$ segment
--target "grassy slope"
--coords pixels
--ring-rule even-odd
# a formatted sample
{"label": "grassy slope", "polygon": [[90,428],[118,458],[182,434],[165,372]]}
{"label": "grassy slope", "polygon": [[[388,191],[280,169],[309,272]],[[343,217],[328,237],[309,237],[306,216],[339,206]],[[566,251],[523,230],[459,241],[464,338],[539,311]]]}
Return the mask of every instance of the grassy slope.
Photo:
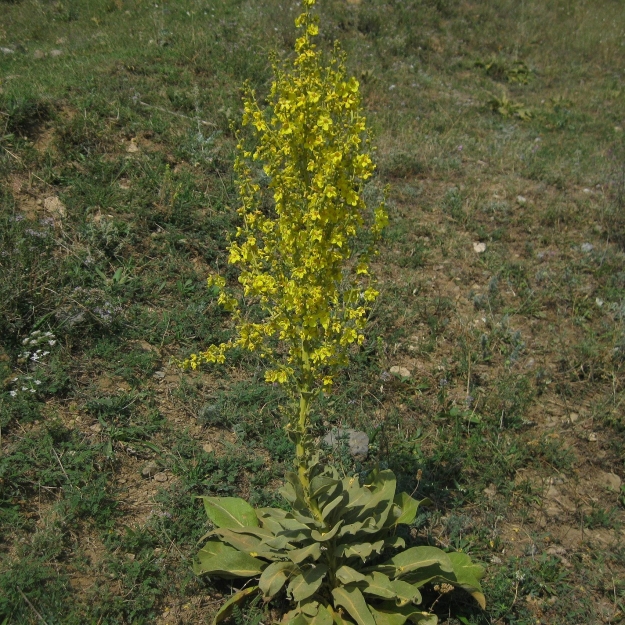
{"label": "grassy slope", "polygon": [[[319,432],[342,420],[376,434],[368,467],[378,461],[397,470],[406,489],[433,497],[437,506],[417,521],[420,536],[490,562],[485,586],[490,610],[482,615],[455,596],[453,611],[472,623],[617,623],[623,604],[622,496],[617,475],[623,476],[623,418],[624,302],[625,16],[618,1],[366,2],[321,2],[324,41],[340,40],[361,83],[378,147],[379,183],[390,182],[391,222],[379,267],[384,290],[365,347],[336,390],[317,410]],[[12,623],[60,623],[193,623],[211,613],[230,588],[194,578],[188,567],[205,522],[191,495],[207,493],[240,494],[257,503],[271,503],[291,450],[276,425],[284,398],[262,383],[258,363],[242,355],[228,368],[181,376],[168,360],[227,335],[229,323],[202,284],[209,268],[223,267],[227,234],[235,226],[230,119],[239,119],[239,87],[247,78],[262,92],[271,78],[266,53],[292,47],[295,6],[238,2],[33,1],[0,2],[0,47],[0,108],[0,377],[6,380],[0,398],[0,616]],[[18,362],[22,340],[35,329],[54,332],[57,342],[34,372]],[[388,373],[393,365],[408,367],[412,377],[401,381]],[[140,476],[148,463],[157,464],[162,482]],[[503,114],[490,109],[495,97]],[[443,621],[449,606],[439,601]]]}

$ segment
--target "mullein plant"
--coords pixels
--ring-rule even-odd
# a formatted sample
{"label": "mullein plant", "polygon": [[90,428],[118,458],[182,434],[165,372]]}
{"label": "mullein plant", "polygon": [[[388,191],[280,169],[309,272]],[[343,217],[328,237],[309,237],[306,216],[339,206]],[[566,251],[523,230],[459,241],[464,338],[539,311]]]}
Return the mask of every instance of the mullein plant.
{"label": "mullein plant", "polygon": [[363,342],[368,312],[379,294],[368,268],[388,216],[383,203],[369,210],[361,194],[374,169],[357,80],[346,76],[344,57],[336,45],[327,65],[314,42],[318,32],[318,18],[311,10],[316,0],[303,0],[304,11],[295,22],[300,34],[292,64],[273,62],[274,78],[265,108],[260,106],[253,90],[245,89],[243,124],[251,129],[251,142],[239,136],[236,167],[242,224],[230,245],[229,262],[239,267],[244,298],[257,302],[263,313],[259,321],[249,321],[240,310],[239,301],[225,290],[225,279],[212,275],[207,283],[219,291],[219,303],[235,315],[236,338],[191,356],[180,364],[193,370],[205,363],[224,363],[229,349],[238,348],[258,353],[267,364],[266,382],[283,384],[296,400],[285,430],[295,447],[295,470],[287,473],[282,493],[291,509],[255,508],[236,497],[201,497],[213,528],[205,537],[194,564],[196,573],[225,578],[258,578],[258,582],[233,595],[217,614],[213,623],[222,622],[249,594],[260,593],[266,602],[284,591],[292,606],[281,622],[293,625],[401,625],[408,622],[434,625],[437,616],[422,609],[421,587],[430,582],[442,593],[459,586],[485,605],[479,581],[484,570],[463,553],[448,553],[431,546],[406,547],[397,528],[413,523],[421,503],[405,493],[396,493],[396,479],[391,471],[375,469],[362,485],[357,477],[341,477],[335,468],[322,463],[311,432],[310,410],[313,399],[331,386],[339,370],[348,364],[350,352]]}

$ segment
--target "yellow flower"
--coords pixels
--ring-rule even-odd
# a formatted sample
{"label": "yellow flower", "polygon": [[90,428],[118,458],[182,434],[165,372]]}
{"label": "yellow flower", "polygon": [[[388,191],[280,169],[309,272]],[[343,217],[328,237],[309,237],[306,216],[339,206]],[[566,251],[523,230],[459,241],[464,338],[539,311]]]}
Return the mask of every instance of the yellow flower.
{"label": "yellow flower", "polygon": [[[234,314],[237,335],[231,342],[212,346],[182,363],[194,369],[204,362],[223,363],[228,350],[235,347],[258,352],[270,365],[264,376],[268,382],[287,384],[300,391],[330,386],[338,369],[347,363],[350,350],[363,341],[368,309],[378,296],[368,270],[387,217],[384,204],[368,208],[362,194],[365,182],[371,178],[375,167],[371,159],[365,119],[361,111],[358,80],[346,76],[344,57],[336,47],[329,63],[324,63],[323,55],[311,41],[319,32],[316,16],[310,12],[315,0],[303,0],[304,12],[295,20],[301,35],[296,41],[293,64],[276,62],[267,107],[263,107],[249,87],[243,99],[243,126],[248,129],[257,146],[252,152],[243,148],[249,143],[238,137],[235,165],[242,223],[229,247],[229,262],[238,268],[244,296],[256,302],[262,312],[257,323],[244,319],[236,297],[224,291],[225,280],[216,275],[209,278],[208,285],[219,288],[218,302]],[[261,165],[268,184],[260,186],[255,161]],[[276,348],[276,341],[281,341],[284,347]]]}

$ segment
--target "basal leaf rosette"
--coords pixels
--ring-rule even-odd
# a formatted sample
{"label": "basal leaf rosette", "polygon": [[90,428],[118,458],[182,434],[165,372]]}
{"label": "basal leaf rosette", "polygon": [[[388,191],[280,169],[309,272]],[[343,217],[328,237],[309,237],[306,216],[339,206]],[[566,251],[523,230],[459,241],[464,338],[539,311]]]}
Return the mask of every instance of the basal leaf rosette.
{"label": "basal leaf rosette", "polygon": [[291,625],[319,624],[400,625],[407,623],[435,625],[438,618],[422,606],[421,589],[426,585],[438,584],[470,593],[482,608],[485,602],[479,581],[484,570],[464,553],[448,553],[429,545],[405,548],[405,541],[398,533],[398,529],[413,522],[423,501],[417,501],[405,493],[396,494],[396,480],[391,470],[373,471],[363,486],[356,477],[340,477],[335,469],[319,467],[311,482],[311,490],[321,513],[320,519],[312,514],[296,473],[289,474],[282,493],[291,506],[291,512],[273,508],[254,509],[244,500],[232,497],[203,497],[205,510],[215,528],[204,537],[205,543],[194,563],[196,573],[231,578],[258,578],[258,582],[232,597],[215,617],[214,623],[218,623],[230,614],[235,604],[244,600],[253,592],[260,592],[266,602],[284,592],[294,605],[281,622]]}

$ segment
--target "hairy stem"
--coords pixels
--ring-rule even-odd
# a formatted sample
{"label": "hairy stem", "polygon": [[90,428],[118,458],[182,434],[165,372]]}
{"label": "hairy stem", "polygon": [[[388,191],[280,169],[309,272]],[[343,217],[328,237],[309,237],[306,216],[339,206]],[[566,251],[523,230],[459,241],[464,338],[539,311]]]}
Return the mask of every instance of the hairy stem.
{"label": "hairy stem", "polygon": [[294,428],[296,435],[296,461],[298,478],[302,487],[306,501],[310,510],[318,521],[323,523],[321,512],[317,503],[310,494],[310,461],[314,452],[310,430],[310,422],[309,415],[311,400],[313,395],[312,384],[312,376],[308,346],[303,342],[302,347],[302,360],[304,375],[299,386],[299,393],[300,397],[298,418]]}

